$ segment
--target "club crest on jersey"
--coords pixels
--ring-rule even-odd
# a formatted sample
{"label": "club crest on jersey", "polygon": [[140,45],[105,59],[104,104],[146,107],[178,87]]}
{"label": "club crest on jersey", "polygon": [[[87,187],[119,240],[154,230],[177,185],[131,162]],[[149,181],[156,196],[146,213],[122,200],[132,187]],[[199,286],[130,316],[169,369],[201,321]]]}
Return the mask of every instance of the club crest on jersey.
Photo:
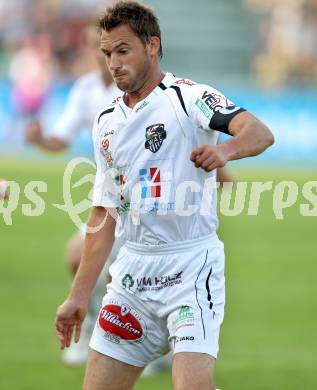
{"label": "club crest on jersey", "polygon": [[154,124],[146,128],[145,138],[146,138],[145,144],[145,148],[150,150],[152,153],[156,153],[160,148],[162,144],[166,137],[166,131],[163,124],[159,123],[161,124]]}

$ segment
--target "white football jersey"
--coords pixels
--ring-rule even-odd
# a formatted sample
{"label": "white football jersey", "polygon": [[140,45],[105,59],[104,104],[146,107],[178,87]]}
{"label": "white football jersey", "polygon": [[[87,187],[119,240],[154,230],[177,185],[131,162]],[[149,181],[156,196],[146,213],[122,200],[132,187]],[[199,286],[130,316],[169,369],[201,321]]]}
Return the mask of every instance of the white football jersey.
{"label": "white football jersey", "polygon": [[91,128],[96,115],[105,105],[109,104],[122,93],[117,87],[115,83],[107,87],[103,81],[101,71],[93,71],[81,77],[77,80],[72,88],[64,110],[59,118],[55,127],[50,133],[49,135],[57,138],[68,144],[71,144],[75,137],[83,128],[87,127]]}
{"label": "white football jersey", "polygon": [[217,145],[218,131],[228,132],[229,121],[237,114],[244,110],[236,106],[219,92],[209,86],[195,83],[189,80],[176,78],[168,72],[162,82],[144,99],[136,104],[132,109],[127,106],[121,97],[98,114],[95,120],[93,135],[95,157],[97,168],[93,199],[93,206],[113,207],[117,209],[126,240],[138,243],[156,245],[199,238],[214,233],[217,228],[215,172],[206,173],[202,168],[197,169],[190,160],[192,150],[203,144]]}

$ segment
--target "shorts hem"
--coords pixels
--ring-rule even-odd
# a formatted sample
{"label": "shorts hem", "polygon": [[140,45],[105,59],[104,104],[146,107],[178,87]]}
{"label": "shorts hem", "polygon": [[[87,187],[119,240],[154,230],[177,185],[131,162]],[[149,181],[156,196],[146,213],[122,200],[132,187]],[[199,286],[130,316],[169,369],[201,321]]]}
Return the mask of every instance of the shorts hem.
{"label": "shorts hem", "polygon": [[196,348],[188,348],[184,349],[178,349],[173,351],[173,355],[174,355],[178,353],[187,353],[185,352],[192,353],[197,353],[206,354],[210,356],[216,360],[217,358],[218,353],[216,353],[209,351],[203,350],[199,350]]}
{"label": "shorts hem", "polygon": [[107,352],[105,352],[105,350],[101,348],[100,348],[92,343],[90,343],[89,346],[92,349],[106,356],[108,356],[121,362],[134,366],[142,368],[143,368],[149,363],[142,362],[135,359],[131,359],[127,357],[116,353],[112,351],[107,350]]}

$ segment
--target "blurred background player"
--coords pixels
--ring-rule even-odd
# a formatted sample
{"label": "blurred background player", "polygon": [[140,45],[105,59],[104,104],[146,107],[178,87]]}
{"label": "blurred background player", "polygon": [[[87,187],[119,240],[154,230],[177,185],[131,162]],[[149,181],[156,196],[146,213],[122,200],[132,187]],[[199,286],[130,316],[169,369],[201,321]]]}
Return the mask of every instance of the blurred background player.
{"label": "blurred background player", "polygon": [[7,199],[8,199],[8,182],[7,184],[6,180],[0,178],[0,200]]}
{"label": "blurred background player", "polygon": [[[79,132],[86,128],[91,128],[96,114],[105,106],[118,96],[120,92],[114,83],[106,65],[104,57],[99,49],[99,42],[98,35],[93,26],[86,29],[85,40],[87,53],[90,57],[95,69],[82,76],[74,83],[62,114],[53,129],[46,132],[42,125],[39,121],[35,120],[28,123],[25,130],[25,138],[27,142],[39,147],[43,150],[54,152],[62,152],[69,148],[73,143]],[[84,324],[83,333],[83,337],[79,343],[75,344],[63,354],[63,361],[69,365],[77,365],[86,361],[89,340],[98,312],[101,299],[105,291],[105,275],[107,272],[105,269],[102,275],[98,282],[90,303],[89,312]],[[79,266],[84,238],[84,226],[81,232],[76,232],[67,244],[66,259],[68,267],[72,276],[74,276]],[[110,257],[107,262],[107,268],[115,257],[120,247],[119,240],[114,247]]]}
{"label": "blurred background player", "polygon": [[31,122],[27,125],[25,133],[25,140],[45,150],[55,152],[63,151],[71,146],[77,134],[88,125],[90,129],[97,113],[108,103],[118,96],[120,92],[114,83],[103,58],[98,46],[99,42],[97,34],[92,26],[86,30],[86,48],[91,57],[93,63],[95,62],[94,68],[98,68],[78,78],[71,90],[65,109],[53,129],[46,135],[40,121],[35,121]]}

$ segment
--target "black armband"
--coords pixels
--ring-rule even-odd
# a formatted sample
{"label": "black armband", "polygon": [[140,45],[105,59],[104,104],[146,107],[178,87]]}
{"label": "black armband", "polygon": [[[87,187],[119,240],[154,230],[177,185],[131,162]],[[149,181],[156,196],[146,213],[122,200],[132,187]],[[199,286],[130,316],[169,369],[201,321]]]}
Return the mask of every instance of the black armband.
{"label": "black armband", "polygon": [[216,111],[212,117],[209,124],[210,129],[215,130],[231,135],[228,129],[229,129],[229,125],[232,119],[238,114],[247,110],[244,109],[236,106],[232,105],[231,106],[223,107]]}

